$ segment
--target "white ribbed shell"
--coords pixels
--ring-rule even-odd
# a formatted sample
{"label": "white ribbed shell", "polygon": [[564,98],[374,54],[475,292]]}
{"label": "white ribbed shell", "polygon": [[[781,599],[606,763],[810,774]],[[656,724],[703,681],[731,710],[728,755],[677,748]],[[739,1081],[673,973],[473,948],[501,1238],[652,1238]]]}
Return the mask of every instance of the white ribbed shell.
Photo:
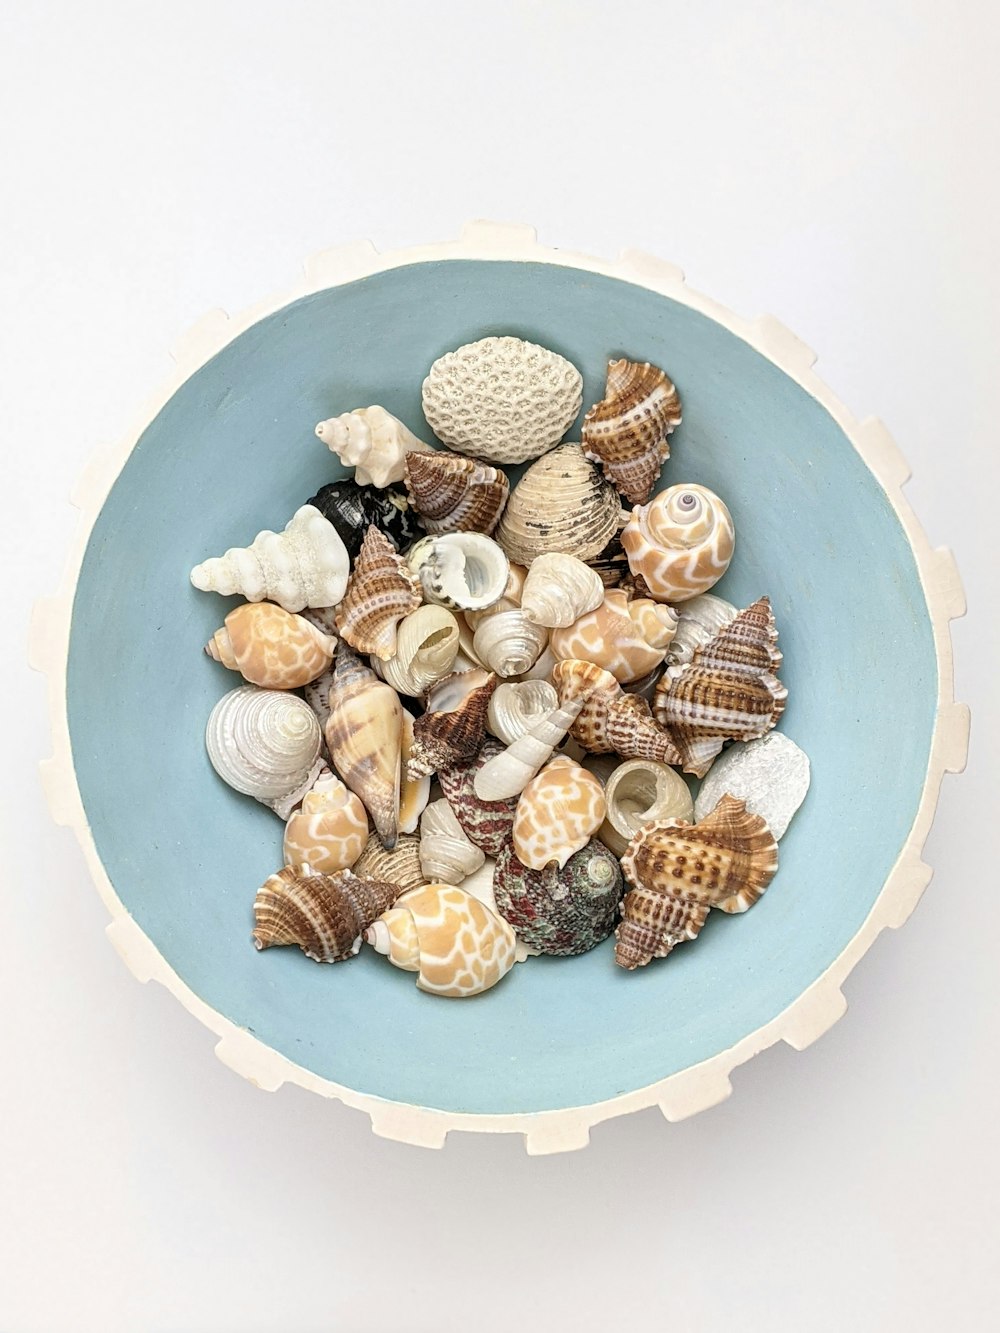
{"label": "white ribbed shell", "polygon": [[308,704],[296,695],[245,685],[229,692],[214,706],[206,727],[206,748],[215,771],[236,791],[255,797],[286,820],[299,799],[311,788],[322,767],[319,756],[322,737],[318,719]]}

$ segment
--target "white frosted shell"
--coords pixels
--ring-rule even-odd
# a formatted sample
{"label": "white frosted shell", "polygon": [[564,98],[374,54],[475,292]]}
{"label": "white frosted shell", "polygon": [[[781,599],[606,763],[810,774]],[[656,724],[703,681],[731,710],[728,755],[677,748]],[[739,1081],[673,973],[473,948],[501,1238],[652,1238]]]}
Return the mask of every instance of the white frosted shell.
{"label": "white frosted shell", "polygon": [[775,838],[780,839],[786,831],[792,818],[804,799],[810,783],[810,765],[807,755],[781,732],[773,731],[762,738],[734,745],[720,755],[704,778],[695,801],[695,820],[700,821],[712,811],[725,793],[744,800],[748,810],[764,818]]}

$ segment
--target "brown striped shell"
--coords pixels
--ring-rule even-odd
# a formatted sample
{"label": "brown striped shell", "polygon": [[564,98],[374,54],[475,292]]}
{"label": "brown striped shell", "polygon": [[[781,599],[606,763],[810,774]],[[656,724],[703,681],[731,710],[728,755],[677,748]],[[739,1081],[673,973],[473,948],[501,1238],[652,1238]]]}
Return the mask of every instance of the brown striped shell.
{"label": "brown striped shell", "polygon": [[307,864],[286,867],[268,878],[258,891],[253,907],[255,923],[252,939],[258,949],[279,945],[298,945],[309,958],[319,962],[345,961],[359,951],[365,929],[393,904],[401,890],[397,884],[360,878],[347,869],[331,875],[313,873]]}
{"label": "brown striped shell", "polygon": [[763,818],[749,813],[744,802],[726,794],[708,817],[693,826],[676,819],[659,820],[644,826],[629,844],[620,864],[630,888],[622,903],[622,921],[616,931],[615,962],[629,970],[645,965],[654,957],[666,957],[678,943],[697,937],[712,906],[732,914],[745,911],[756,902],[773,878],[778,866],[777,843]]}
{"label": "brown striped shell", "polygon": [[343,640],[358,651],[387,661],[396,651],[398,622],[422,604],[420,579],[396,551],[390,539],[373,524],[368,528],[335,620],[337,630]]}
{"label": "brown striped shell", "polygon": [[669,456],[669,435],[681,421],[680,397],[672,381],[663,371],[647,362],[639,363],[622,359],[609,362],[605,398],[587,412],[582,429],[583,446],[586,457],[601,465],[605,476],[632,504],[642,504],[646,501],[658,478],[662,464]]}
{"label": "brown striped shell", "polygon": [[414,736],[409,756],[408,771],[411,777],[428,775],[442,768],[473,756],[479,751],[485,737],[489,702],[497,683],[497,675],[489,673],[484,682],[464,696],[458,706],[448,710],[426,712],[414,722]]}
{"label": "brown striped shell", "polygon": [[559,695],[560,706],[572,699],[585,697],[584,705],[570,729],[570,735],[591,754],[617,753],[624,759],[654,759],[666,763],[680,762],[672,737],[654,720],[649,706],[641,696],[626,693],[611,673],[584,660],[567,659],[557,663],[552,672],[552,681]]}
{"label": "brown striped shell", "polygon": [[422,525],[428,533],[474,531],[490,534],[497,524],[509,494],[509,482],[503,471],[488,464],[453,453],[436,451],[408,453],[404,461],[404,480],[411,503],[421,518]]}

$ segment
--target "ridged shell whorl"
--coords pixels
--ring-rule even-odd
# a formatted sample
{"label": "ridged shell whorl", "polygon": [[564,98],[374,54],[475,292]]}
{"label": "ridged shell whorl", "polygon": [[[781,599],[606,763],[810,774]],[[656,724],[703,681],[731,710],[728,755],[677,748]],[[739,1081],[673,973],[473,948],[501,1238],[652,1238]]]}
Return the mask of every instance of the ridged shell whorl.
{"label": "ridged shell whorl", "polygon": [[346,466],[355,468],[355,481],[362,485],[372,485],[381,488],[403,479],[405,454],[415,451],[429,450],[429,446],[412,434],[404,424],[379,405],[354,410],[319,423],[314,432],[340,460]]}
{"label": "ridged shell whorl", "polygon": [[399,891],[398,885],[359,878],[347,869],[332,875],[314,873],[309,865],[288,866],[268,878],[257,893],[254,905],[255,927],[252,938],[258,950],[278,945],[298,945],[309,958],[319,962],[339,962],[356,955],[360,949],[365,929],[397,899]]}
{"label": "ridged shell whorl", "polygon": [[539,456],[561,439],[577,416],[582,403],[582,376],[569,361],[548,349],[512,336],[486,338],[459,347],[434,361],[424,382],[422,394],[424,415],[438,439],[455,450],[495,463],[520,463]]}
{"label": "ridged shell whorl", "polygon": [[488,713],[488,729],[505,744],[510,745],[526,732],[540,719],[558,706],[558,698],[555,688],[548,681],[533,680],[520,682],[504,682],[499,685],[491,698]]}
{"label": "ridged shell whorl", "polygon": [[384,661],[392,657],[397,650],[397,622],[421,606],[421,587],[419,577],[397,553],[390,539],[373,524],[368,528],[335,620],[337,631],[343,640],[358,651],[376,656]]}
{"label": "ridged shell whorl", "polygon": [[520,608],[489,616],[480,623],[473,636],[473,650],[478,660],[503,679],[519,676],[534,665],[549,641],[549,631],[528,619]]}
{"label": "ridged shell whorl", "polygon": [[510,490],[507,476],[499,469],[479,461],[443,451],[432,452],[415,452],[406,456],[404,477],[409,497],[427,532],[475,531],[489,534],[497,524]]}
{"label": "ridged shell whorl", "polygon": [[496,540],[514,563],[529,566],[536,557],[553,552],[570,554],[583,561],[599,554],[618,531],[621,509],[619,496],[594,465],[585,458],[580,444],[568,442],[553,449],[529,467],[513,490],[495,533]]}
{"label": "ridged shell whorl", "polygon": [[681,602],[707,591],[726,573],[733,554],[735,534],[732,518],[724,502],[706,487],[690,484],[673,486],[660,493],[648,504],[636,507],[622,533],[621,540],[633,575],[642,579],[651,596],[662,601]]}
{"label": "ridged shell whorl", "polygon": [[587,457],[601,465],[605,476],[633,504],[642,504],[646,501],[659,475],[662,464],[669,456],[669,435],[681,421],[680,397],[672,381],[663,371],[648,363],[637,363],[623,359],[609,362],[605,398],[587,412],[582,429],[583,448]]}
{"label": "ridged shell whorl", "polygon": [[583,707],[570,728],[570,735],[591,754],[617,753],[621,758],[653,759],[666,763],[680,762],[674,740],[654,719],[646,700],[636,695],[626,693],[612,674],[587,661],[568,659],[556,664],[552,672],[552,682],[556,686],[562,706],[571,700],[583,698]]}
{"label": "ridged shell whorl", "polygon": [[319,755],[322,738],[318,721],[310,706],[297,696],[281,691],[264,690],[247,684],[225,694],[212,709],[206,728],[206,748],[215,771],[235,790],[254,797],[285,819],[317,778],[322,767]]}
{"label": "ridged shell whorl", "polygon": [[239,671],[248,682],[265,688],[288,690],[305,686],[329,669],[336,649],[336,640],[299,615],[295,615],[272,603],[259,602],[240,605],[226,616],[224,626],[217,631],[206,646],[207,654],[230,669]]}
{"label": "ridged shell whorl", "polygon": [[371,834],[365,847],[352,869],[358,877],[378,880],[395,884],[401,893],[420,886],[427,882],[422,872],[419,853],[421,839],[416,835],[400,834],[394,847],[389,850],[384,848],[377,834]]}
{"label": "ridged shell whorl", "polygon": [[552,864],[541,870],[532,870],[520,863],[510,842],[501,850],[494,869],[493,888],[498,911],[511,925],[522,943],[542,953],[561,956],[578,955],[594,947],[611,934],[623,888],[623,879],[617,859],[600,843],[592,840],[571,856],[562,868]]}
{"label": "ridged shell whorl", "polygon": [[484,534],[471,532],[455,532],[427,536],[416,543],[408,553],[407,560],[410,567],[419,577],[425,599],[453,610],[479,610],[492,606],[503,597],[510,575],[510,563],[504,552],[494,540]]}
{"label": "ridged shell whorl", "polygon": [[450,673],[459,650],[459,625],[454,615],[444,607],[429,603],[410,613],[398,624],[396,654],[386,661],[374,663],[377,672],[398,692],[418,699],[427,688]]}
{"label": "ridged shell whorl", "polygon": [[708,593],[685,601],[680,605],[677,629],[668,647],[666,659],[668,665],[680,665],[690,661],[695,651],[710,640],[735,618],[739,609],[734,605],[712,594]]}

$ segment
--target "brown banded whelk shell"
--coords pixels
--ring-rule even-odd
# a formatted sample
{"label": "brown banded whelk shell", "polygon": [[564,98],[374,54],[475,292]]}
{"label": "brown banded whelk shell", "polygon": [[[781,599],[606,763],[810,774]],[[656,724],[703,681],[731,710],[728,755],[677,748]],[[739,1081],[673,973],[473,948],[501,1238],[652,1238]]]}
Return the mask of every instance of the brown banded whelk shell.
{"label": "brown banded whelk shell", "polygon": [[367,531],[335,620],[339,636],[357,651],[377,656],[385,662],[396,653],[398,622],[421,606],[421,586],[419,578],[396,551],[390,539],[372,523]]}
{"label": "brown banded whelk shell", "polygon": [[411,503],[421,518],[423,527],[430,533],[473,531],[489,534],[496,525],[509,494],[509,481],[501,470],[480,461],[442,451],[413,453],[406,456],[404,478]]}
{"label": "brown banded whelk shell", "polygon": [[617,492],[585,457],[580,444],[566,443],[552,450],[530,466],[512,491],[505,510],[495,531],[495,538],[512,562],[527,566],[538,556],[554,552],[569,554],[585,562],[602,551],[618,530],[621,507]]}
{"label": "brown banded whelk shell", "polygon": [[255,923],[252,939],[259,950],[278,945],[298,945],[309,958],[320,963],[344,961],[359,953],[365,929],[394,903],[400,892],[397,885],[358,877],[347,869],[332,875],[314,873],[307,864],[286,867],[268,878],[258,891],[253,907]]}
{"label": "brown banded whelk shell", "polygon": [[633,504],[642,504],[646,501],[670,452],[668,437],[681,421],[680,397],[672,381],[663,371],[647,362],[639,363],[622,359],[609,362],[605,398],[588,411],[581,431],[585,455],[602,466],[605,477]]}
{"label": "brown banded whelk shell", "polygon": [[570,735],[591,754],[616,753],[623,758],[654,759],[666,763],[679,763],[679,755],[671,736],[654,720],[648,704],[641,697],[626,693],[610,673],[586,661],[567,659],[556,664],[552,672],[552,681],[558,692],[561,706],[573,699],[584,697],[583,707],[570,729]]}
{"label": "brown banded whelk shell", "polygon": [[496,674],[490,673],[485,682],[469,692],[454,709],[426,712],[414,722],[414,738],[409,757],[408,771],[411,776],[427,775],[474,755],[478,752],[485,736],[489,701],[497,682]]}

